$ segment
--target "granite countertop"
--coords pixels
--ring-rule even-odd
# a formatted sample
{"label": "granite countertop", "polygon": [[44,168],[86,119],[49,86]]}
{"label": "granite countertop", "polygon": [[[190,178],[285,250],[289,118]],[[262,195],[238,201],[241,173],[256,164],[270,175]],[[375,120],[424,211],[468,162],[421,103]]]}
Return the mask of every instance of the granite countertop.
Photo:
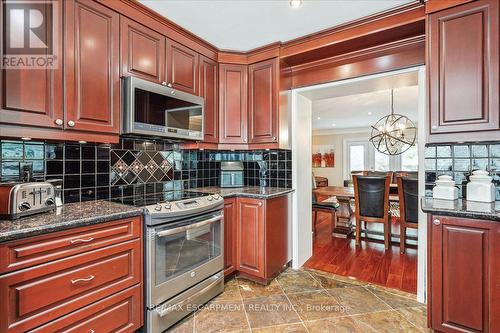
{"label": "granite countertop", "polygon": [[78,227],[96,224],[113,220],[135,216],[143,215],[143,209],[107,201],[90,201],[86,202],[65,204],[55,212],[49,212],[30,216],[13,220],[0,220],[0,242],[24,238]]}
{"label": "granite countertop", "polygon": [[429,197],[423,197],[421,202],[423,212],[448,216],[487,220],[498,221],[500,222],[500,200],[493,203],[470,202],[462,199],[452,200],[433,199]]}
{"label": "granite countertop", "polygon": [[293,192],[294,190],[289,188],[275,187],[243,186],[245,187],[231,188],[223,188],[215,186],[211,187],[205,187],[190,189],[190,191],[193,191],[205,193],[216,193],[220,195],[225,198],[234,197],[246,197],[262,199],[268,199],[276,197]]}

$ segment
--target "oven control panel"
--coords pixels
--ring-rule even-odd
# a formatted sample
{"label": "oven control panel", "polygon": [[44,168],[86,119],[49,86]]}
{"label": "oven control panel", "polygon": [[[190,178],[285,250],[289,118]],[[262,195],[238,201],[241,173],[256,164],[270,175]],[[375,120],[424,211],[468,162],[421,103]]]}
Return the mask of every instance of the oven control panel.
{"label": "oven control panel", "polygon": [[186,199],[173,202],[162,202],[145,207],[154,219],[160,219],[168,220],[181,217],[187,215],[195,214],[214,209],[220,205],[223,205],[223,198],[219,194],[208,195],[192,199]]}

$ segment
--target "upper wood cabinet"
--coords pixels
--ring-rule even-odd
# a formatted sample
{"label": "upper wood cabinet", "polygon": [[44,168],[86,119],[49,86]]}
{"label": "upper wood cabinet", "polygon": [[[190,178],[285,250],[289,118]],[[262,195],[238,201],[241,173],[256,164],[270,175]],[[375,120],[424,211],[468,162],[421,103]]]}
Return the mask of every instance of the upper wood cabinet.
{"label": "upper wood cabinet", "polygon": [[[62,128],[63,110],[63,77],[62,44],[62,27],[57,29],[55,38],[57,42],[53,50],[55,57],[55,69],[12,69],[8,70],[2,69],[0,73],[0,123],[9,124],[16,124],[26,126],[36,126],[45,127]],[[62,14],[63,5],[60,1],[57,6],[58,10],[58,21],[62,22],[63,12]],[[11,4],[2,2],[0,8],[0,17],[4,17],[3,11]],[[5,53],[4,46],[2,41],[0,49],[3,56]],[[49,11],[51,7],[46,6],[44,10]],[[60,126],[55,123],[57,119],[59,119]]]}
{"label": "upper wood cabinet", "polygon": [[273,143],[278,141],[279,102],[279,87],[278,83],[279,73],[279,60],[276,58],[249,65],[248,70],[248,97],[249,101],[248,108],[248,121],[249,143]]}
{"label": "upper wood cabinet", "polygon": [[65,1],[65,30],[65,58],[66,111],[65,128],[103,133],[119,133],[120,113],[119,26],[119,14],[94,1],[86,0]]}
{"label": "upper wood cabinet", "polygon": [[167,68],[166,70],[167,84],[173,88],[193,94],[198,95],[198,67],[199,57],[198,53],[174,41],[167,39],[166,48]]}
{"label": "upper wood cabinet", "polygon": [[248,143],[247,123],[248,121],[247,96],[248,79],[247,76],[247,65],[219,64],[219,97],[220,119],[219,125],[220,131],[220,135],[219,139],[220,143]]}
{"label": "upper wood cabinet", "polygon": [[499,6],[497,0],[480,0],[433,13],[428,18],[428,70],[430,119],[429,142],[435,142],[454,141],[461,140],[467,141],[467,137],[463,134],[456,133],[473,132],[471,139],[478,140],[498,139],[499,135],[499,57]]}
{"label": "upper wood cabinet", "polygon": [[204,142],[218,143],[218,134],[219,128],[218,123],[219,119],[218,114],[218,66],[216,62],[204,56],[200,56],[200,71],[199,69],[200,77],[200,96],[205,99],[204,118]]}
{"label": "upper wood cabinet", "polygon": [[166,38],[162,35],[142,25],[123,16],[120,17],[121,35],[121,74],[135,76],[158,83],[165,82],[165,42]]}
{"label": "upper wood cabinet", "polygon": [[450,333],[457,332],[500,332],[500,319],[497,314],[500,313],[500,260],[497,255],[500,251],[500,226],[497,222],[438,216],[432,216],[429,221],[430,235],[428,240],[429,252],[428,266],[430,270],[429,293],[429,312],[431,328],[437,331]]}

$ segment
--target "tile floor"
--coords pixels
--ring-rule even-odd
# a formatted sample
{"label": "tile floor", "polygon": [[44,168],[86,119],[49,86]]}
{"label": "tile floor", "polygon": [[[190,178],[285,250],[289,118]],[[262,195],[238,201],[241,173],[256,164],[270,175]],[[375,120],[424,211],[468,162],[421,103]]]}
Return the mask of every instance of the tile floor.
{"label": "tile floor", "polygon": [[426,307],[416,301],[415,295],[396,290],[374,285],[340,276],[313,270],[294,270],[288,269],[267,286],[262,286],[244,279],[232,279],[226,283],[224,293],[217,297],[196,313],[188,317],[168,331],[174,333],[248,332],[261,333],[317,333],[321,332],[336,333],[394,333],[398,332],[411,333],[432,332],[426,328]]}

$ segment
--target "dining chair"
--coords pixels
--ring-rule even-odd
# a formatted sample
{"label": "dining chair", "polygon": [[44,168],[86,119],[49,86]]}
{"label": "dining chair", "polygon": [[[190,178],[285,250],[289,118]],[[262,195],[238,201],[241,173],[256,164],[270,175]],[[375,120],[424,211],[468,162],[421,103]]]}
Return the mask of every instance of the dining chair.
{"label": "dining chair", "polygon": [[317,194],[313,192],[312,197],[312,206],[313,216],[312,231],[313,235],[316,235],[316,233],[317,213],[320,212],[318,211],[330,213],[331,215],[332,223],[335,223],[336,215],[336,211],[338,207],[335,203],[326,202],[318,201],[318,199]]}
{"label": "dining chair", "polygon": [[361,222],[368,223],[383,223],[384,227],[384,243],[386,251],[389,248],[391,240],[389,201],[389,191],[391,179],[391,175],[379,176],[365,176],[353,175],[355,200],[356,234],[356,245],[360,247],[361,233]]}
{"label": "dining chair", "polygon": [[406,244],[406,228],[413,228],[418,229],[418,179],[409,177],[398,177],[397,179],[400,211],[400,252],[405,254]]}

